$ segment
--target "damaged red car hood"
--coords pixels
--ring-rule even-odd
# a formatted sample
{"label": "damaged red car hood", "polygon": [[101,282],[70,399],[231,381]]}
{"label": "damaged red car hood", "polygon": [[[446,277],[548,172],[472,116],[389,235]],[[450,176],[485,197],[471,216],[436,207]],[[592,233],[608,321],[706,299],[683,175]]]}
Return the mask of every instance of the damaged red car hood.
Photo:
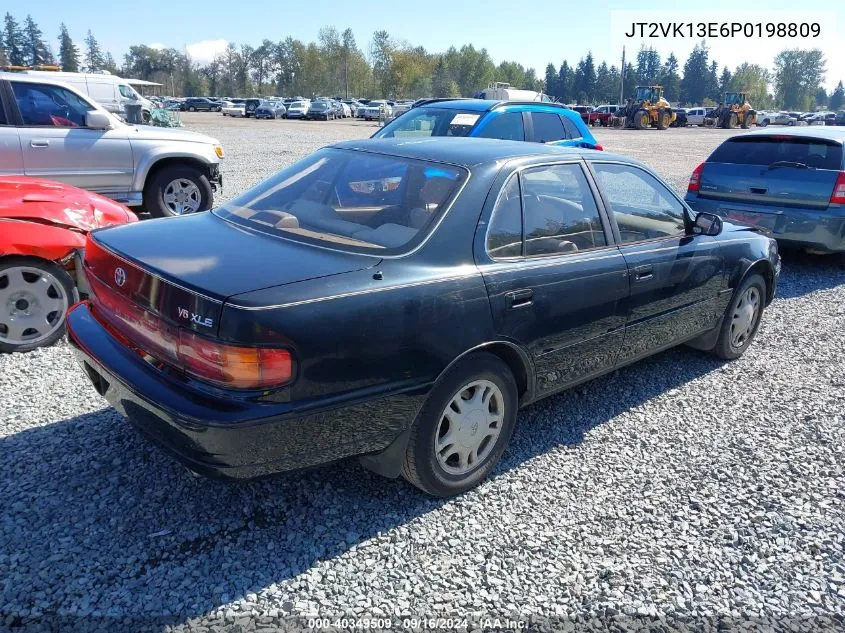
{"label": "damaged red car hood", "polygon": [[1,177],[0,182],[0,219],[7,219],[25,221],[61,227],[86,233],[96,228],[137,221],[137,217],[122,205],[102,196],[61,183],[25,177]]}

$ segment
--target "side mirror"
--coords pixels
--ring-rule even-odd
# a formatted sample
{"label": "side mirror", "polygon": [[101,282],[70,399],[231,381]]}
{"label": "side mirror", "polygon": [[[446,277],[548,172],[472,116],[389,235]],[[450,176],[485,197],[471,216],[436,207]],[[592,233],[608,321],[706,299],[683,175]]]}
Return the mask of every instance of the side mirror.
{"label": "side mirror", "polygon": [[86,114],[85,121],[86,127],[93,129],[99,129],[104,130],[110,128],[112,123],[110,118],[104,113],[96,111],[90,111]]}
{"label": "side mirror", "polygon": [[694,234],[711,236],[715,236],[721,233],[723,226],[722,219],[718,216],[714,214],[703,212],[697,214],[694,222],[693,231]]}

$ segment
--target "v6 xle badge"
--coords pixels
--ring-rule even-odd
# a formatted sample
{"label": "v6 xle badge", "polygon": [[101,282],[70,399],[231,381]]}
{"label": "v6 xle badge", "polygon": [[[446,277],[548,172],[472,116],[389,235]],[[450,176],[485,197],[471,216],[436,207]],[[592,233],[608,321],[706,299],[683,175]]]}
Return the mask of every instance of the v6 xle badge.
{"label": "v6 xle badge", "polygon": [[194,323],[203,327],[207,327],[208,328],[213,327],[213,320],[209,317],[204,317],[192,312],[186,308],[178,307],[178,315],[180,319],[189,320]]}

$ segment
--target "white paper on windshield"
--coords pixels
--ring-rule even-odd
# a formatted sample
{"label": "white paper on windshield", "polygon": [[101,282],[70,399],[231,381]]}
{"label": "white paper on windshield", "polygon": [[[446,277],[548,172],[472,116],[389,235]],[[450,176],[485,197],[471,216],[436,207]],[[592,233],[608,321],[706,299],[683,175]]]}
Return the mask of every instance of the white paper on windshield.
{"label": "white paper on windshield", "polygon": [[476,114],[464,113],[457,113],[454,117],[449,125],[474,125],[480,115]]}

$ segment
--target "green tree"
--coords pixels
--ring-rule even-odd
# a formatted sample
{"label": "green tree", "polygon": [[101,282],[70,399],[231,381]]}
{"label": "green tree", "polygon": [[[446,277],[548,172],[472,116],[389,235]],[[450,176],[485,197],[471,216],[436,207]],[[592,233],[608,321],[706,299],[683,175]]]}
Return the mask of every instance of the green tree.
{"label": "green tree", "polygon": [[813,107],[823,107],[827,106],[829,99],[826,91],[824,87],[819,87],[814,96],[813,101]]}
{"label": "green tree", "polygon": [[9,64],[15,66],[23,66],[27,64],[28,58],[25,47],[24,35],[18,23],[11,14],[6,13],[5,18],[5,26],[3,38],[6,49],[6,54]]}
{"label": "green tree", "polygon": [[680,84],[681,80],[678,71],[679,67],[677,59],[672,52],[669,56],[660,71],[659,82],[664,88],[664,95],[667,100],[671,102],[677,102],[680,98]]}
{"label": "green tree", "polygon": [[95,72],[104,68],[105,59],[98,42],[90,30],[89,30],[85,39],[86,50],[85,51],[85,64],[87,72]]}
{"label": "green tree", "polygon": [[839,81],[835,89],[830,98],[828,107],[833,111],[837,111],[841,109],[845,103],[845,88],[842,81]]}
{"label": "green tree", "polygon": [[374,33],[370,51],[372,61],[374,84],[376,89],[376,93],[383,95],[385,94],[386,83],[391,63],[394,46],[387,31],[381,30]]}
{"label": "green tree", "polygon": [[558,96],[559,100],[563,103],[568,103],[572,101],[574,97],[573,93],[574,71],[565,59],[561,65],[558,72],[558,84],[557,82]]}
{"label": "green tree", "polygon": [[610,70],[606,62],[602,61],[597,70],[596,75],[596,81],[593,99],[599,103],[611,103],[615,102],[614,94],[618,87],[618,83],[615,83],[611,75]]}
{"label": "green tree", "polygon": [[627,99],[634,96],[637,83],[637,78],[634,65],[630,61],[625,65],[623,80],[623,98]]}
{"label": "green tree", "polygon": [[758,110],[771,107],[772,103],[768,93],[768,87],[770,80],[769,72],[764,68],[758,65],[744,62],[738,66],[734,72],[729,85],[729,91],[739,92],[743,91],[748,93],[749,101],[754,108]]}
{"label": "green tree", "polygon": [[718,69],[718,63],[714,60],[712,60],[707,71],[706,80],[705,97],[708,98],[717,103],[721,101],[723,97],[720,93],[720,87]]}
{"label": "green tree", "polygon": [[432,79],[432,97],[439,98],[456,97],[460,96],[460,91],[456,83],[451,77],[445,58],[441,55],[435,64]]}
{"label": "green tree", "polygon": [[680,102],[691,105],[701,104],[708,95],[709,61],[709,50],[703,41],[696,45],[684,65],[683,74],[680,84]]}
{"label": "green tree", "polygon": [[24,25],[25,51],[25,57],[28,64],[34,65],[40,65],[51,64],[55,62],[52,52],[43,37],[43,33],[30,15],[27,15]]}
{"label": "green tree", "polygon": [[68,30],[63,22],[60,27],[59,44],[59,62],[63,71],[70,72],[79,72],[80,66],[80,52],[77,46],[73,43]]}
{"label": "green tree", "polygon": [[553,98],[558,98],[558,78],[557,71],[553,63],[549,63],[546,68],[545,75],[545,85],[544,90],[546,94]]}
{"label": "green tree", "polygon": [[826,73],[826,62],[820,49],[803,50],[799,49],[790,49],[783,51],[776,56],[774,62],[774,81],[776,98],[783,107],[790,110],[797,109],[806,110],[810,108],[813,97],[823,81]]}
{"label": "green tree", "polygon": [[719,94],[723,96],[725,92],[727,92],[731,83],[732,75],[729,69],[726,66],[723,70],[719,79]]}
{"label": "green tree", "polygon": [[652,85],[658,82],[661,69],[661,61],[659,53],[654,48],[649,48],[641,47],[637,55],[637,61],[636,70],[637,82],[641,85]]}
{"label": "green tree", "polygon": [[580,60],[576,68],[573,88],[579,102],[584,102],[591,101],[595,92],[596,74],[592,53],[588,52],[587,56]]}

